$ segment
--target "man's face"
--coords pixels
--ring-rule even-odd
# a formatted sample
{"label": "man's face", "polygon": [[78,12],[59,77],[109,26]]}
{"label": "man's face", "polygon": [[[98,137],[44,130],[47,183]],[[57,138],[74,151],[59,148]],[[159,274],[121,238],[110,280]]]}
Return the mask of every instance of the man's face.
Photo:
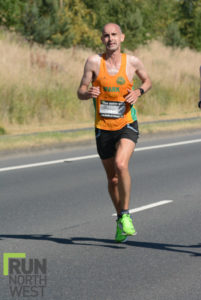
{"label": "man's face", "polygon": [[112,51],[112,52],[117,50],[120,49],[121,42],[123,42],[124,38],[124,36],[120,30],[118,26],[111,24],[109,24],[104,27],[101,39],[103,43],[108,51]]}

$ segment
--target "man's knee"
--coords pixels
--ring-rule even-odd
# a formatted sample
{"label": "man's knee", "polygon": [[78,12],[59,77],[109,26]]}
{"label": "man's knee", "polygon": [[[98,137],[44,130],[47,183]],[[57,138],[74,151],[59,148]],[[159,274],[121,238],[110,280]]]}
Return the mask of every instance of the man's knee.
{"label": "man's knee", "polygon": [[112,176],[114,177],[108,178],[108,184],[113,187],[114,187],[118,185],[118,177],[116,176]]}
{"label": "man's knee", "polygon": [[128,170],[128,166],[127,162],[126,162],[123,160],[116,160],[115,163],[118,174],[119,173],[123,172]]}

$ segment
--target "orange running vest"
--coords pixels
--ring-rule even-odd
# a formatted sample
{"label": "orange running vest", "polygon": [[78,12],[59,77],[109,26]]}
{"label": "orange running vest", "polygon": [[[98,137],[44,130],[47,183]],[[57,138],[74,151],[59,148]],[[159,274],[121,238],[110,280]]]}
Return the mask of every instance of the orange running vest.
{"label": "orange running vest", "polygon": [[113,131],[118,130],[122,128],[127,124],[131,123],[137,120],[136,111],[135,107],[125,102],[125,97],[128,93],[128,89],[133,89],[133,84],[129,80],[126,73],[126,62],[127,58],[126,54],[121,54],[121,65],[118,73],[114,75],[110,75],[107,71],[105,56],[104,53],[101,58],[100,66],[100,70],[98,75],[96,79],[91,85],[100,87],[100,95],[96,98],[93,99],[95,108],[95,127],[100,129]]}

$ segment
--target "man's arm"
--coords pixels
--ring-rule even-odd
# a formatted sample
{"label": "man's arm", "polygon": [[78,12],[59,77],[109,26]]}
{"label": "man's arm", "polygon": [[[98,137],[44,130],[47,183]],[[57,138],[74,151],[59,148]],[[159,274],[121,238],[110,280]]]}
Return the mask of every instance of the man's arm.
{"label": "man's arm", "polygon": [[[140,87],[144,92],[145,94],[152,86],[151,81],[142,63],[138,58],[134,57],[132,57],[131,60],[131,67],[133,67],[134,68],[137,75],[140,79],[142,83]],[[141,96],[141,92],[139,88],[135,90],[128,90],[128,95],[125,97],[126,101],[127,102],[131,104],[135,104],[140,96]]]}
{"label": "man's arm", "polygon": [[92,81],[94,73],[95,57],[96,56],[92,56],[87,59],[84,69],[84,73],[78,90],[77,93],[79,99],[82,100],[87,100],[91,98],[97,98],[100,93],[100,91],[99,87],[90,87],[89,89],[89,86]]}

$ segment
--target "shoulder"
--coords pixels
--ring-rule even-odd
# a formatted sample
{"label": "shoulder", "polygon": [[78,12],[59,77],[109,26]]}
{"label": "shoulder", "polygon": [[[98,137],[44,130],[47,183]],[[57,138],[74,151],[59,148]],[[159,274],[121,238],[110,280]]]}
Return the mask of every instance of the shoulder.
{"label": "shoulder", "polygon": [[102,55],[96,54],[94,55],[93,55],[89,57],[88,58],[86,62],[86,66],[90,67],[94,68],[92,67],[96,67],[100,64],[101,56]]}
{"label": "shoulder", "polygon": [[133,55],[128,55],[127,53],[127,59],[128,65],[131,67],[135,67],[133,68],[138,69],[142,67],[143,65],[139,58]]}

